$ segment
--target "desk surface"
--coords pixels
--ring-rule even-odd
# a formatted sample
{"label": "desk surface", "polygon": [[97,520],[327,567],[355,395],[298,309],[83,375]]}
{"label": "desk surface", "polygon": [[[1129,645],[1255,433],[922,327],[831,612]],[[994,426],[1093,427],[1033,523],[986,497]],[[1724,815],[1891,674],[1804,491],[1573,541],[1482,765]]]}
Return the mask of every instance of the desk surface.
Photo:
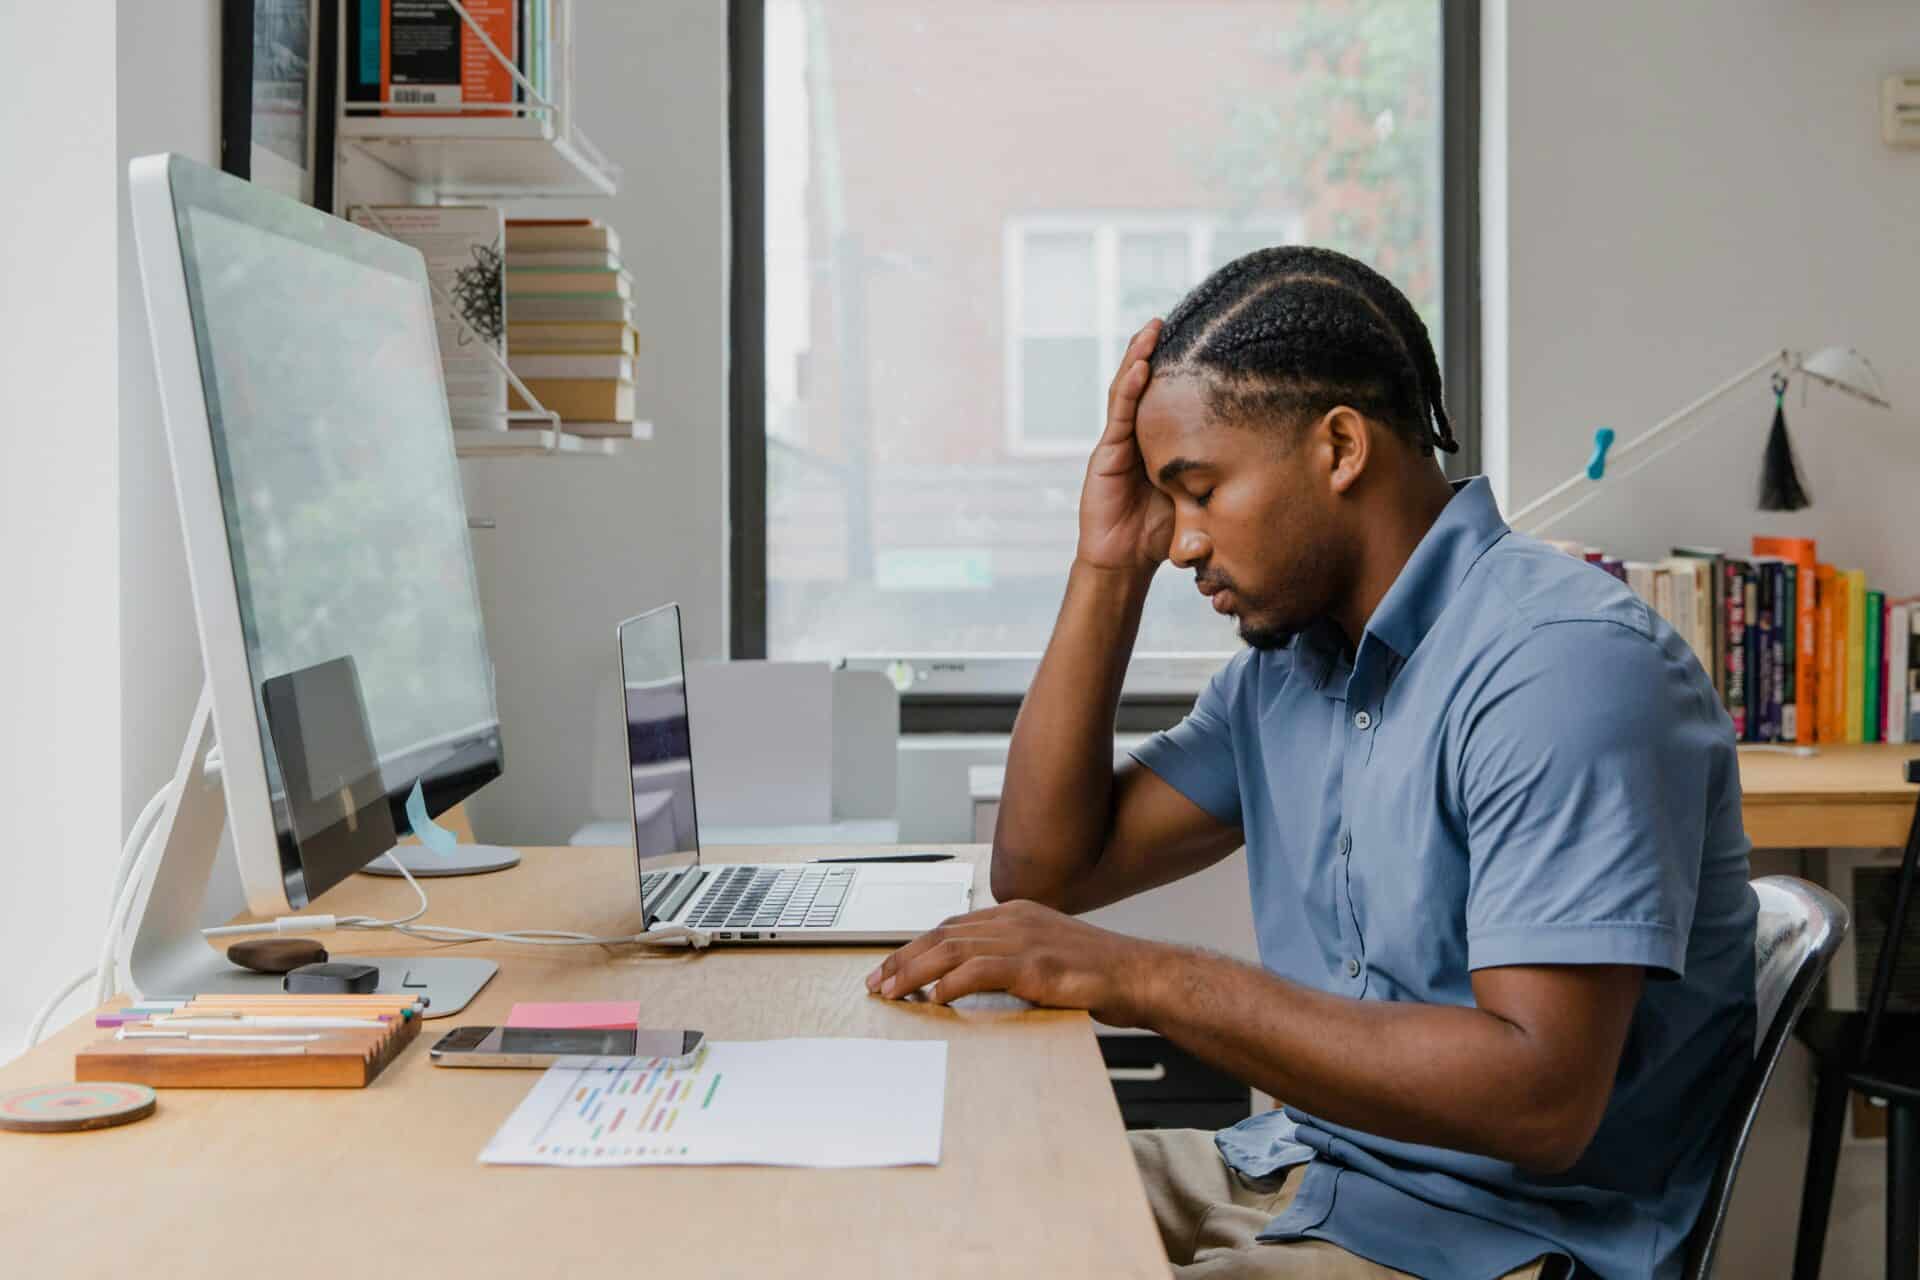
{"label": "desk surface", "polygon": [[[1744,819],[1747,833],[1757,848],[1883,847],[1903,845],[1914,813],[1916,788],[1904,782],[1903,761],[1920,755],[1920,744],[1823,746],[1812,758],[1771,751],[1740,751]],[[969,769],[969,789],[975,804],[998,802],[1003,784],[1004,766],[974,766]]]}
{"label": "desk surface", "polygon": [[1740,754],[1745,826],[1752,842],[1759,848],[1834,847],[1878,847],[1903,845],[1914,814],[1916,788],[1904,781],[1903,761],[1920,755],[1920,744],[1822,746],[1812,758],[1774,752],[1746,750]]}
{"label": "desk surface", "polygon": [[[880,948],[747,948],[665,957],[479,944],[458,952],[500,959],[501,972],[465,1012],[429,1023],[420,1041],[367,1090],[162,1091],[158,1114],[132,1126],[87,1134],[0,1136],[0,1249],[10,1275],[123,1275],[134,1260],[153,1275],[220,1274],[223,1265],[285,1277],[336,1277],[389,1269],[470,1279],[631,1272],[653,1263],[685,1275],[988,1276],[1165,1276],[1165,1262],[1088,1019],[1082,1013],[958,1011],[872,1000],[861,983]],[[459,1023],[502,1023],[514,1000],[638,998],[646,1025],[699,1027],[718,1040],[810,1035],[946,1039],[950,1045],[942,1164],[934,1168],[828,1171],[761,1168],[483,1169],[476,1155],[537,1078],[533,1072],[434,1069],[425,1050],[432,1036]],[[530,849],[521,868],[489,876],[428,882],[433,920],[480,928],[571,927],[609,934],[633,929],[634,877],[626,850]],[[72,1053],[94,1034],[90,1015],[0,1071],[0,1089],[71,1079]],[[405,883],[355,877],[319,904],[329,911],[395,915],[412,903]],[[343,950],[404,954],[433,948],[396,934],[326,939]]]}

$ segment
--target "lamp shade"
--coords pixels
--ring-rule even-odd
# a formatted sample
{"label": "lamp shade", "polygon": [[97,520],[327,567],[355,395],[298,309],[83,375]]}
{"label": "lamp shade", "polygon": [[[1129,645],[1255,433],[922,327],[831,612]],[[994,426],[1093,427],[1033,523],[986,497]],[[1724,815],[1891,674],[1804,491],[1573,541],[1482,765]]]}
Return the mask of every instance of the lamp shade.
{"label": "lamp shade", "polygon": [[1854,349],[1836,346],[1823,348],[1810,354],[1800,361],[1799,370],[1822,384],[1881,408],[1891,408],[1882,383],[1869,362]]}

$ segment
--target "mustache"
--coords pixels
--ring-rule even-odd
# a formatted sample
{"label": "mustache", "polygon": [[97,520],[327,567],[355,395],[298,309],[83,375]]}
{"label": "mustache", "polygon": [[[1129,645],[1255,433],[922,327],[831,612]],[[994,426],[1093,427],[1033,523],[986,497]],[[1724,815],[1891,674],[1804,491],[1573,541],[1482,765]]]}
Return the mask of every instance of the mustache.
{"label": "mustache", "polygon": [[1210,595],[1223,590],[1232,590],[1239,594],[1237,585],[1230,576],[1220,572],[1210,570],[1196,574],[1196,586],[1203,592]]}

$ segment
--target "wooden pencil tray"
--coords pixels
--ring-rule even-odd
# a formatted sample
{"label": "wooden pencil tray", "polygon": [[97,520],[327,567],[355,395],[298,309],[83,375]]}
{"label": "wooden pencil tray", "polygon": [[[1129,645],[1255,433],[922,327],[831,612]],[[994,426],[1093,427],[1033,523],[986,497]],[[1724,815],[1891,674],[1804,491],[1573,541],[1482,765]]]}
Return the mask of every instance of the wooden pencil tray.
{"label": "wooden pencil tray", "polygon": [[75,1081],[117,1081],[143,1084],[156,1088],[364,1088],[419,1035],[422,1017],[399,1019],[394,1029],[379,1037],[339,1035],[305,1046],[302,1054],[182,1051],[169,1042],[110,1039],[99,1041],[75,1055]]}

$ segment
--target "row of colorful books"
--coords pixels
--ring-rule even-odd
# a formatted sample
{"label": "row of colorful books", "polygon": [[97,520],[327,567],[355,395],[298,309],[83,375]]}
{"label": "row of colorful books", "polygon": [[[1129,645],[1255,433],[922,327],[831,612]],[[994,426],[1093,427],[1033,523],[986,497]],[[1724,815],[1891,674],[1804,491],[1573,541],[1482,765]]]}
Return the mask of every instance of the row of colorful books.
{"label": "row of colorful books", "polygon": [[1625,561],[1574,543],[1553,544],[1619,577],[1675,628],[1709,672],[1742,741],[1804,744],[1920,741],[1920,601],[1893,598],[1868,586],[1864,572],[1819,563],[1814,539],[1754,537],[1749,557],[1732,557],[1714,548],[1677,547],[1665,562]]}
{"label": "row of colorful books", "polygon": [[[507,345],[509,366],[544,407],[560,415],[567,432],[594,436],[632,436],[635,422],[635,367],[639,340],[632,321],[632,279],[620,262],[617,232],[594,219],[569,219],[509,219],[506,225],[505,300],[508,314]],[[527,407],[516,391],[509,396],[513,409]]]}

